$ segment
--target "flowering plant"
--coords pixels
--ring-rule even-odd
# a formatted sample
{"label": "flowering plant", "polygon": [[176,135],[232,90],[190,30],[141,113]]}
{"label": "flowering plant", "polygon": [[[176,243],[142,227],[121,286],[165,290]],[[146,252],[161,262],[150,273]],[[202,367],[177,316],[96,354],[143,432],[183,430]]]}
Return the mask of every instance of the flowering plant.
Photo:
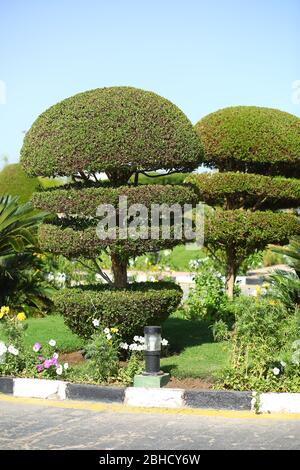
{"label": "flowering plant", "polygon": [[50,339],[47,345],[43,347],[41,343],[37,342],[33,345],[32,349],[35,354],[35,373],[39,376],[47,377],[52,378],[56,378],[65,374],[69,367],[69,363],[60,364],[58,360],[58,354],[55,349],[56,343],[55,339]]}
{"label": "flowering plant", "polygon": [[118,328],[109,328],[107,327],[103,329],[100,326],[100,321],[95,318],[92,322],[95,328],[95,332],[92,336],[90,341],[86,347],[86,357],[90,359],[90,373],[93,378],[98,381],[109,381],[117,376],[119,365],[118,348],[119,350]]}
{"label": "flowering plant", "polygon": [[9,306],[2,306],[0,309],[0,326],[3,332],[3,336],[7,339],[5,344],[2,340],[0,343],[0,371],[2,374],[11,375],[19,373],[25,367],[24,342],[24,332],[27,326],[24,322],[26,316],[24,312],[20,312],[16,314],[12,311]]}

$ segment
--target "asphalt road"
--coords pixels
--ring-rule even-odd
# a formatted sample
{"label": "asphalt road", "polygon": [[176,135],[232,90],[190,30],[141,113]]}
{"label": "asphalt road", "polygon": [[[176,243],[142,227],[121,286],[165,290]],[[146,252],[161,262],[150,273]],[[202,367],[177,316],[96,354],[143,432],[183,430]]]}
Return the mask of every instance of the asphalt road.
{"label": "asphalt road", "polygon": [[0,397],[0,420],[1,424],[0,449],[86,449],[109,450],[115,449],[126,450],[138,449],[149,450],[174,450],[179,449],[192,450],[215,449],[300,449],[300,417],[291,418],[253,417],[245,415],[242,419],[237,412],[226,413],[222,416],[212,416],[208,413],[199,414],[158,411],[154,412],[133,410],[129,412],[120,407],[78,404],[77,402],[67,404],[54,402],[50,405],[33,400]]}

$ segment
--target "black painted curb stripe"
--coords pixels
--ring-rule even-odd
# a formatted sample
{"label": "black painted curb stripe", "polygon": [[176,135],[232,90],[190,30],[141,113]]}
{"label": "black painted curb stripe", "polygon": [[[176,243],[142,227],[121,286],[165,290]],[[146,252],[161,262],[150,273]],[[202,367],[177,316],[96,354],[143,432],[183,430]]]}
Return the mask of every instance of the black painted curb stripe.
{"label": "black painted curb stripe", "polygon": [[184,400],[187,406],[193,408],[217,409],[238,410],[251,410],[251,404],[253,396],[251,392],[247,392],[215,390],[184,390]]}
{"label": "black painted curb stripe", "polygon": [[102,386],[86,384],[80,384],[68,383],[66,387],[66,398],[73,400],[99,401],[107,403],[123,403],[125,398],[125,387],[114,387]]}
{"label": "black painted curb stripe", "polygon": [[0,392],[6,394],[13,394],[14,383],[14,379],[13,378],[5,377],[0,377]]}

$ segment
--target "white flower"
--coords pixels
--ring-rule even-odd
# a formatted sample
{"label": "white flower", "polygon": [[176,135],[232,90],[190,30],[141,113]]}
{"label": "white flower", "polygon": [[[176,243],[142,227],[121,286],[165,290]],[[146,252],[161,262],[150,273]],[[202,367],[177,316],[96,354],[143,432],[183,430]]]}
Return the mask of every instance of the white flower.
{"label": "white flower", "polygon": [[55,352],[53,355],[54,360],[55,359],[58,359],[58,353]]}
{"label": "white flower", "polygon": [[135,342],[139,341],[139,336],[135,335],[133,339]]}
{"label": "white flower", "polygon": [[273,374],[276,375],[276,376],[280,374],[280,369],[276,367],[272,369]]}
{"label": "white flower", "polygon": [[112,336],[109,332],[106,336],[107,340],[111,340],[112,338]]}
{"label": "white flower", "polygon": [[127,350],[129,346],[128,345],[126,342],[124,343],[120,343],[120,348]]}
{"label": "white flower", "polygon": [[16,348],[12,345],[10,345],[7,350],[9,350],[7,351],[13,355],[17,356],[19,353],[18,349]]}
{"label": "white flower", "polygon": [[63,367],[65,371],[66,370],[69,368],[69,364],[67,363],[68,362],[64,363]]}
{"label": "white flower", "polygon": [[169,344],[168,340],[164,339],[162,339],[161,344],[163,346],[167,346]]}
{"label": "white flower", "polygon": [[0,356],[6,353],[7,352],[7,348],[4,342],[2,341],[0,341]]}
{"label": "white flower", "polygon": [[286,367],[286,362],[282,361],[280,361],[280,363],[282,367]]}
{"label": "white flower", "polygon": [[145,348],[146,347],[142,344],[139,345],[138,344],[136,350],[139,351],[143,351]]}
{"label": "white flower", "polygon": [[99,327],[100,323],[100,321],[98,319],[94,319],[92,322],[94,327],[97,328],[95,327]]}
{"label": "white flower", "polygon": [[50,339],[49,343],[48,344],[53,347],[56,346],[56,341],[54,339]]}
{"label": "white flower", "polygon": [[58,375],[62,375],[63,372],[63,368],[60,364],[56,369],[57,376]]}
{"label": "white flower", "polygon": [[137,350],[137,344],[135,343],[133,343],[129,345],[129,349],[133,351],[133,350]]}
{"label": "white flower", "polygon": [[106,328],[102,331],[104,331],[104,335],[105,333],[106,335],[110,333],[110,329],[108,328]]}

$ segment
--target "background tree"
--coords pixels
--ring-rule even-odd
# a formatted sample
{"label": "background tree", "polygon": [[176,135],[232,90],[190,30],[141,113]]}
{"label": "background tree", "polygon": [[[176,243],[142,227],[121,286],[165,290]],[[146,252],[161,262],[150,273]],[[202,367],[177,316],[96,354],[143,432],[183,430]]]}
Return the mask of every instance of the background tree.
{"label": "background tree", "polygon": [[226,290],[229,296],[233,297],[234,283],[241,263],[251,254],[257,250],[262,250],[270,243],[281,245],[286,244],[292,235],[299,233],[299,224],[295,216],[280,210],[300,206],[300,180],[291,177],[299,178],[300,172],[300,118],[278,110],[254,107],[233,107],[220,110],[205,117],[197,123],[196,130],[204,145],[205,163],[213,169],[220,170],[216,173],[192,175],[186,180],[196,185],[201,200],[216,209],[207,211],[205,237],[206,246],[213,252],[220,250],[225,254],[226,272]]}
{"label": "background tree", "polygon": [[[44,250],[74,258],[87,258],[92,260],[99,273],[108,284],[62,290],[56,300],[58,308],[65,315],[67,323],[77,333],[87,336],[92,332],[91,318],[101,318],[103,324],[122,324],[122,329],[128,333],[140,330],[149,321],[162,322],[180,302],[182,293],[179,287],[170,283],[127,284],[127,267],[129,258],[151,251],[172,247],[182,241],[174,239],[167,240],[137,239],[99,239],[96,233],[96,209],[101,204],[111,204],[116,208],[120,195],[128,196],[128,206],[135,203],[142,203],[148,208],[154,203],[180,204],[197,202],[195,192],[187,185],[139,185],[139,175],[147,175],[158,170],[164,170],[167,175],[176,172],[188,172],[196,168],[202,160],[203,153],[200,140],[186,116],[173,104],[153,93],[129,87],[113,87],[93,90],[73,96],[51,107],[37,119],[25,137],[20,160],[30,176],[56,177],[61,176],[72,178],[73,183],[37,193],[33,198],[35,207],[59,215],[41,226],[39,233],[40,244]],[[112,262],[113,280],[101,269],[100,258],[102,251],[109,253]],[[108,183],[99,179],[99,172],[106,172]]]}

